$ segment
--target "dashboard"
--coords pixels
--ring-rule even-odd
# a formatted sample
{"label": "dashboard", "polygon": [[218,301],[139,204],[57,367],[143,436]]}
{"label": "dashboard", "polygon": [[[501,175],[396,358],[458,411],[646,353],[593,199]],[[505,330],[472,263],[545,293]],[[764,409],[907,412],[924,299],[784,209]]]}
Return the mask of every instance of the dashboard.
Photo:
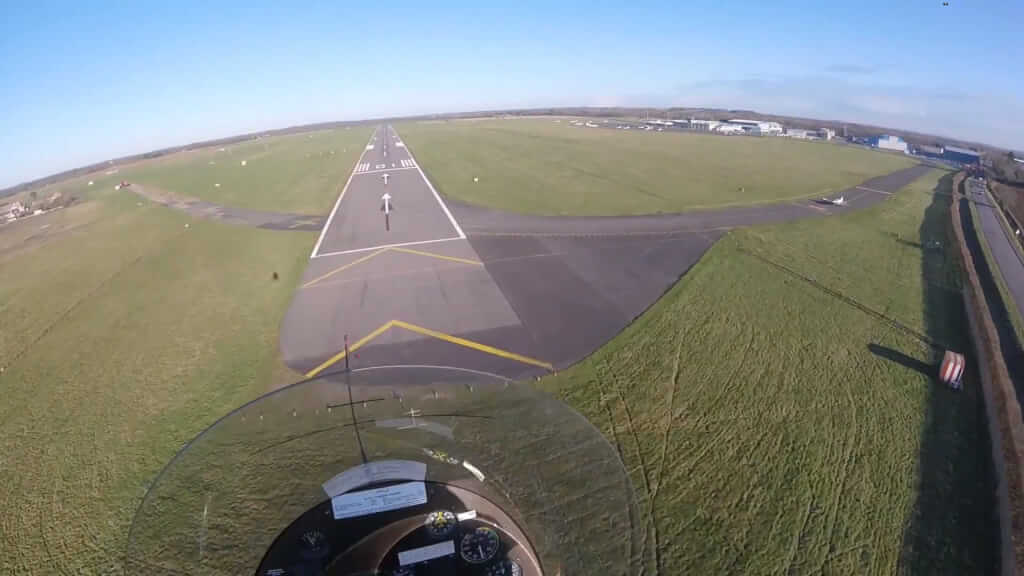
{"label": "dashboard", "polygon": [[278,535],[257,569],[256,576],[358,576],[369,575],[392,576],[541,576],[542,572],[525,534],[507,513],[481,494],[449,484],[424,482],[425,502],[339,519],[337,504],[328,499],[302,515]]}

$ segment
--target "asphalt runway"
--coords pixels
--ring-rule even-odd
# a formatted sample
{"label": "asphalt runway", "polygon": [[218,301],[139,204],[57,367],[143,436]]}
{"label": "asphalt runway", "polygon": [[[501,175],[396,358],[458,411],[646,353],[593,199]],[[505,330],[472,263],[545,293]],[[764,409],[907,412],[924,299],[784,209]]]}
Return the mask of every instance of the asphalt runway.
{"label": "asphalt runway", "polygon": [[[375,132],[325,224],[299,288],[281,327],[281,349],[286,364],[310,377],[328,375],[345,369],[384,365],[423,365],[471,368],[519,380],[563,369],[586,357],[626,327],[671,287],[729,228],[828,215],[873,205],[927,171],[928,167],[915,167],[871,180],[842,193],[850,204],[843,207],[809,201],[670,215],[597,218],[544,217],[501,213],[451,202],[438,196],[392,127],[380,127]],[[381,208],[381,196],[388,192],[395,207],[386,229]]]}
{"label": "asphalt runway", "polygon": [[[444,203],[430,185],[392,128],[385,126],[376,130],[357,164],[353,173],[333,209],[314,250],[313,256],[340,254],[366,250],[385,245],[411,245],[464,237]],[[390,212],[385,223],[384,194],[389,196]]]}

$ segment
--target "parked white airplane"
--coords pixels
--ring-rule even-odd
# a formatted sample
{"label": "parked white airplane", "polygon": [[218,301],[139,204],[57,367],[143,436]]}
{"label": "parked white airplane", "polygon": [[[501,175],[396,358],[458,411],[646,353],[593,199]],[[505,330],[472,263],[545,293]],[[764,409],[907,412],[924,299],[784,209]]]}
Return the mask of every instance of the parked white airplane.
{"label": "parked white airplane", "polygon": [[836,199],[830,199],[826,197],[822,197],[822,201],[838,206],[845,206],[847,203],[844,196],[842,196]]}

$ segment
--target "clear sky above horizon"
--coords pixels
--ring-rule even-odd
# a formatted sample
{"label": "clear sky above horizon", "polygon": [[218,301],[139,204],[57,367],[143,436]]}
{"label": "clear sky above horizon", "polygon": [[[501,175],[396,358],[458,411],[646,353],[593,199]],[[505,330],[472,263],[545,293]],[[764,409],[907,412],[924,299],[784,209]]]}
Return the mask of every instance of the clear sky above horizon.
{"label": "clear sky above horizon", "polygon": [[378,3],[183,2],[7,4],[0,26],[0,188],[105,159],[198,140],[305,123],[383,116],[515,107],[589,105],[726,107],[875,124],[1024,149],[1024,75],[1020,74],[1024,1],[880,1],[843,2],[787,1],[749,3],[733,1],[550,4],[526,1],[507,6],[465,1],[439,5],[398,0]]}

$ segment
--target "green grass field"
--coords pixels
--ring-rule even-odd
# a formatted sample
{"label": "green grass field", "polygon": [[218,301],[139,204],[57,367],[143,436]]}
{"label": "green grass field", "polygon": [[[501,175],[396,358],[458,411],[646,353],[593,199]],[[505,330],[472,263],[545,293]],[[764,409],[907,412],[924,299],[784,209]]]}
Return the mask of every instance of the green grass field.
{"label": "green grass field", "polygon": [[912,165],[907,158],[827,143],[795,141],[783,138],[724,137],[689,133],[628,131],[574,127],[548,119],[523,119],[400,124],[395,126],[439,191],[455,199],[508,211],[545,214],[602,215],[672,212],[820,196],[851,187],[869,178]]}
{"label": "green grass field", "polygon": [[0,228],[0,367],[0,387],[5,397],[0,407],[0,574],[120,574],[120,556],[132,515],[150,480],[183,444],[225,412],[295,376],[282,366],[277,355],[278,326],[315,240],[315,233],[268,231],[191,219],[181,213],[141,201],[129,191],[113,192],[114,174],[87,190],[81,182],[63,186],[91,196],[83,204]]}
{"label": "green grass field", "polygon": [[[579,365],[541,382],[598,425],[617,446],[638,490],[648,574],[767,574],[992,573],[997,552],[991,465],[982,401],[974,373],[968,375],[965,392],[955,393],[935,383],[930,365],[938,352],[922,342],[929,339],[958,350],[967,350],[957,268],[948,230],[950,177],[936,170],[871,210],[837,217],[734,232],[718,243],[667,295],[613,341]],[[932,239],[942,242],[943,249],[925,248]]]}
{"label": "green grass field", "polygon": [[[922,337],[966,350],[957,275],[946,252],[924,249],[929,239],[946,241],[947,197],[931,194],[949,183],[936,172],[868,212],[731,233],[643,317],[587,361],[542,383],[594,422],[619,449],[639,493],[648,573],[771,573],[990,572],[994,555],[990,466],[980,402],[973,379],[961,395],[937,387],[918,369],[933,356]],[[278,184],[255,196],[210,196],[183,190],[203,165],[209,150],[132,167],[85,186],[85,178],[52,187],[85,199],[77,205],[0,228],[0,384],[5,396],[0,412],[0,574],[116,574],[133,512],[153,477],[183,444],[227,411],[294,377],[277,358],[278,328],[317,234],[263,230],[195,219],[112,188],[123,177],[204,199],[261,209],[327,212],[356,157],[322,165],[304,193],[285,199]],[[281,164],[305,144],[293,141],[266,157],[266,167]],[[357,156],[370,133],[337,136],[358,140]]]}
{"label": "green grass field", "polygon": [[222,152],[218,146],[168,156],[122,169],[121,176],[127,180],[158,188],[165,191],[229,206],[257,210],[321,215],[328,213],[368,141],[373,129],[369,124],[343,129],[271,137],[225,146]]}

